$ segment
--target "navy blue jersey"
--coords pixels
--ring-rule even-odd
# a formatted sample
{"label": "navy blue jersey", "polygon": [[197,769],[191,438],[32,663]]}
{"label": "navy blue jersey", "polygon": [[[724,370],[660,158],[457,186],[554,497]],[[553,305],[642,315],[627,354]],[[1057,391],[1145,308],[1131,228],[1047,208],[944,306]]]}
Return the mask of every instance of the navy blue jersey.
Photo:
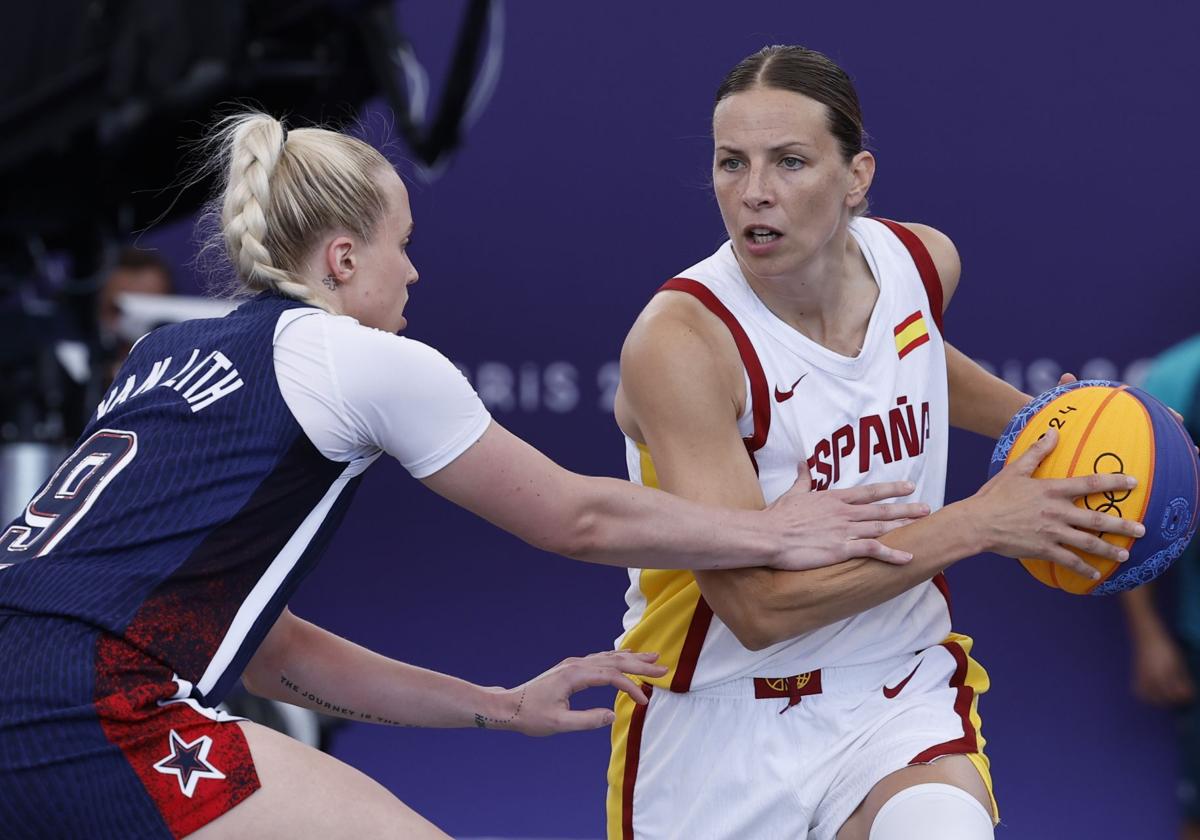
{"label": "navy blue jersey", "polygon": [[[70,456],[40,490],[23,514],[0,535],[0,611],[57,617],[84,623],[170,670],[183,691],[207,703],[219,703],[324,547],[351,498],[365,463],[337,463],[322,456],[305,435],[281,395],[274,370],[273,349],[276,326],[282,313],[305,304],[262,294],[224,318],[195,321],[159,328],[138,343]],[[120,663],[109,662],[103,672],[121,673]]]}

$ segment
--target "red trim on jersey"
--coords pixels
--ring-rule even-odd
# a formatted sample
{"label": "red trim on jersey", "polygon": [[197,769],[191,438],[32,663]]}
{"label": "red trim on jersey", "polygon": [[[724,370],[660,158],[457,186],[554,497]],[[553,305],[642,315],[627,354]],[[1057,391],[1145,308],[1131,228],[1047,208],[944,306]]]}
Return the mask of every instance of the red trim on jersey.
{"label": "red trim on jersey", "polygon": [[[765,445],[769,431],[771,414],[770,393],[763,368],[749,337],[736,318],[708,287],[697,281],[687,278],[678,277],[667,281],[658,291],[676,291],[690,294],[723,322],[733,337],[750,382],[754,428],[751,436],[743,439],[754,470],[758,474],[758,465],[753,453]],[[701,595],[692,617],[670,687],[673,692],[689,692],[704,640],[707,634],[713,615],[711,608]]]}
{"label": "red trim on jersey", "polygon": [[666,282],[658,291],[677,291],[690,294],[721,320],[731,333],[750,381],[754,428],[752,436],[743,440],[750,455],[765,445],[769,431],[771,414],[770,393],[763,368],[751,341],[737,319],[724,305],[708,287],[697,281],[679,277]]}
{"label": "red trim on jersey", "polygon": [[[649,703],[645,705],[635,704],[628,730],[626,747],[625,768],[622,784],[622,840],[634,840],[633,825],[633,798],[638,766],[642,733]],[[642,686],[648,702],[652,693],[652,685],[646,684]]]}
{"label": "red trim on jersey", "polygon": [[977,734],[970,719],[970,710],[975,694],[974,689],[965,684],[968,662],[966,653],[960,645],[952,641],[941,644],[955,658],[956,668],[948,684],[957,690],[954,709],[961,721],[964,733],[962,737],[933,746],[920,753],[910,761],[909,765],[927,763],[942,756],[960,754],[970,754],[978,752],[978,743]]}
{"label": "red trim on jersey", "polygon": [[931,581],[943,596],[945,600],[948,613],[952,619],[953,615],[952,608],[952,603],[949,585],[944,573],[940,571]]}
{"label": "red trim on jersey", "polygon": [[939,331],[944,334],[943,324],[944,290],[935,265],[926,247],[919,237],[908,228],[896,222],[883,218],[873,217],[877,221],[888,227],[900,240],[910,254],[917,268],[927,295],[933,317]]}
{"label": "red trim on jersey", "polygon": [[713,617],[713,611],[701,594],[692,617],[670,687],[671,691],[681,693],[689,691],[701,650]]}

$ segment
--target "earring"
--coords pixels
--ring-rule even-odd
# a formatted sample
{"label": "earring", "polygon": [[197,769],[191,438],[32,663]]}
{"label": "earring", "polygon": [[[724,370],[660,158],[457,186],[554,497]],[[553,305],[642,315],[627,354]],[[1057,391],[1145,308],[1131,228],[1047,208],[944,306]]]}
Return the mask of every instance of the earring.
{"label": "earring", "polygon": [[338,283],[336,279],[332,274],[329,274],[324,277],[323,282],[329,290],[334,291],[337,289]]}

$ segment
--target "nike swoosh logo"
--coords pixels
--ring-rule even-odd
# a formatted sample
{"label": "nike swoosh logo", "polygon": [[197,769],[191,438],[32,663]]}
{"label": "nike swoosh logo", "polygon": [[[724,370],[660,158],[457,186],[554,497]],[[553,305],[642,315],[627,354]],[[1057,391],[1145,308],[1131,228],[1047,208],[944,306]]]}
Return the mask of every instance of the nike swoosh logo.
{"label": "nike swoosh logo", "polygon": [[797,385],[809,374],[806,372],[793,383],[792,382],[791,388],[786,391],[782,391],[778,386],[775,387],[774,394],[776,401],[781,403],[791,398]]}
{"label": "nike swoosh logo", "polygon": [[890,700],[895,698],[904,688],[919,668],[921,663],[919,661],[910,674],[894,687],[890,688],[884,686],[882,690],[885,697]]}

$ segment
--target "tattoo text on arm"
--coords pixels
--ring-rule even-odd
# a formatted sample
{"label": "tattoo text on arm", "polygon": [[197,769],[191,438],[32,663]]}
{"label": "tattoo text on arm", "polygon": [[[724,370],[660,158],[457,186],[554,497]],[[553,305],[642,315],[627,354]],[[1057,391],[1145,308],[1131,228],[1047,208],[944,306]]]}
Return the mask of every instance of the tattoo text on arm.
{"label": "tattoo text on arm", "polygon": [[365,712],[360,712],[350,708],[336,704],[299,686],[281,673],[280,678],[280,685],[294,694],[300,699],[315,707],[318,711],[346,718],[384,725],[403,727],[415,726],[415,724],[406,723]]}

